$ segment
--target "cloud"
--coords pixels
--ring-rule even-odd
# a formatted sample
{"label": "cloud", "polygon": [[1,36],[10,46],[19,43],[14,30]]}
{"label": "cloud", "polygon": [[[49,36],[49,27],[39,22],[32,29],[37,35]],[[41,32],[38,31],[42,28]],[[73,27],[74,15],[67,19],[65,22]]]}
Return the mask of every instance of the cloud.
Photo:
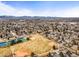
{"label": "cloud", "polygon": [[55,14],[60,17],[79,17],[79,7],[72,7],[74,8],[70,8],[57,11],[56,12]]}
{"label": "cloud", "polygon": [[[79,17],[79,7],[75,7],[71,8],[64,9],[54,10],[45,10],[42,12],[42,16],[50,16],[63,17]],[[41,15],[41,14],[40,13],[40,15]]]}
{"label": "cloud", "polygon": [[52,8],[50,9],[43,9],[38,11],[37,9],[37,11],[35,10],[25,9],[27,8],[23,9],[20,10],[9,5],[5,4],[2,2],[0,2],[0,15],[4,15],[17,16],[51,16],[64,17],[79,17],[79,7],[68,8],[66,9],[52,10]]}
{"label": "cloud", "polygon": [[20,9],[22,10],[16,9],[14,8],[1,2],[0,3],[0,15],[4,15],[17,16],[26,16],[24,15],[29,16],[29,15],[32,16],[32,11],[27,9]]}
{"label": "cloud", "polygon": [[17,10],[9,6],[4,4],[1,2],[0,3],[0,14],[3,14],[10,15],[14,13],[11,11],[15,11]]}

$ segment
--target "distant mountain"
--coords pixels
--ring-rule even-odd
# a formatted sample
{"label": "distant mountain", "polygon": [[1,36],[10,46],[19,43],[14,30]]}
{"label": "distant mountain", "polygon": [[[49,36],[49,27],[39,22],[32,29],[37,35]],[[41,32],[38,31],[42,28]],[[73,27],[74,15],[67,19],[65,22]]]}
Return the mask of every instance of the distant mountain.
{"label": "distant mountain", "polygon": [[12,19],[21,20],[28,20],[26,19],[31,20],[44,20],[45,19],[46,20],[51,19],[49,20],[53,19],[53,17],[49,17],[37,16],[0,16],[0,18],[6,20],[11,20],[9,19],[14,20]]}
{"label": "distant mountain", "polygon": [[15,16],[0,16],[0,20],[47,20],[60,21],[68,21],[75,22],[79,22],[79,17],[49,17],[37,16],[17,16],[19,17]]}

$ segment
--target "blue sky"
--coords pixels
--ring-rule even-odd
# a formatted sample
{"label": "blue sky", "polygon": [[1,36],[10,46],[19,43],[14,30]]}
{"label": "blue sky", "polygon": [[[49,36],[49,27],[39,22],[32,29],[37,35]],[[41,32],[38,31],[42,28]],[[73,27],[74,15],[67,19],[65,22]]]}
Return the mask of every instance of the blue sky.
{"label": "blue sky", "polygon": [[79,17],[79,1],[1,1],[0,4],[0,15],[4,15],[17,16],[50,16],[65,17]]}

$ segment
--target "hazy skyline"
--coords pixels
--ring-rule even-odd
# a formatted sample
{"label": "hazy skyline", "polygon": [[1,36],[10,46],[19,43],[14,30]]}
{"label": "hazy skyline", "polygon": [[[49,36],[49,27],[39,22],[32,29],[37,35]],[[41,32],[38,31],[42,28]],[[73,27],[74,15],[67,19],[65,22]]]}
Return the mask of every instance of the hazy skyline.
{"label": "hazy skyline", "polygon": [[49,16],[64,17],[79,17],[79,1],[0,1],[0,15],[4,15],[15,16]]}

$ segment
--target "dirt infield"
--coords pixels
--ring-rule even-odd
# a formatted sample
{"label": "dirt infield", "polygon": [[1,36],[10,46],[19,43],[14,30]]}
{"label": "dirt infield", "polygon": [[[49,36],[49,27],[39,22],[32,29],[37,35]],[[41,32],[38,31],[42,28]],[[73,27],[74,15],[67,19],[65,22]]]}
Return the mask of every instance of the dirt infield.
{"label": "dirt infield", "polygon": [[12,53],[9,47],[5,47],[3,48],[4,47],[0,48],[0,57],[2,57],[7,56],[5,57],[9,56],[12,56]]}
{"label": "dirt infield", "polygon": [[[18,57],[19,56],[19,57],[22,57],[22,56],[31,56],[32,53],[34,53],[35,55],[37,55],[37,56],[46,56],[49,52],[54,51],[54,48],[53,47],[55,47],[56,48],[57,47],[57,43],[56,42],[52,41],[39,34],[32,34],[32,35],[30,35],[30,37],[29,37],[30,40],[26,42],[19,43],[11,46],[10,46],[10,48],[5,48],[4,52],[5,52],[5,56],[7,54],[6,51],[10,53],[8,50],[5,49],[10,49],[11,53],[13,54],[13,56],[15,56]],[[3,55],[1,55],[2,57]],[[2,48],[3,51],[3,48]],[[1,49],[1,48],[0,48]],[[0,50],[1,51],[1,50]],[[2,54],[2,53],[1,54]]]}
{"label": "dirt infield", "polygon": [[32,40],[28,43],[30,44],[26,43],[26,46],[30,49],[32,49],[30,50],[36,54],[36,55],[41,56],[47,55],[49,52],[54,50],[53,47],[54,46],[58,47],[57,46],[57,44],[55,42],[48,39],[41,35],[37,34],[34,35],[33,33],[30,38]]}

